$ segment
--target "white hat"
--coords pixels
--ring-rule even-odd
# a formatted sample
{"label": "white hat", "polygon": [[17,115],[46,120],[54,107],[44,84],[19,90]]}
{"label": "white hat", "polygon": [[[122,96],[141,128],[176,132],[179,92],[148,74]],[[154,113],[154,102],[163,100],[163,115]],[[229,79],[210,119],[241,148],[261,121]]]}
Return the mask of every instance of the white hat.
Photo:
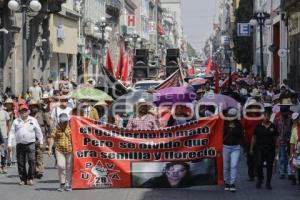
{"label": "white hat", "polygon": [[147,102],[144,98],[140,98],[138,101],[138,103],[146,103]]}
{"label": "white hat", "polygon": [[264,103],[264,108],[268,108],[272,107],[272,104],[268,103]]}
{"label": "white hat", "polygon": [[42,95],[42,99],[48,99],[49,98],[49,94],[47,93],[45,93]]}
{"label": "white hat", "polygon": [[297,120],[299,117],[299,113],[296,113],[296,112],[292,114],[292,118],[293,120]]}
{"label": "white hat", "polygon": [[232,108],[228,110],[227,114],[231,116],[236,116],[238,112],[236,108]]}
{"label": "white hat", "polygon": [[281,103],[278,105],[283,106],[292,106],[293,104],[290,98],[286,98],[282,99]]}

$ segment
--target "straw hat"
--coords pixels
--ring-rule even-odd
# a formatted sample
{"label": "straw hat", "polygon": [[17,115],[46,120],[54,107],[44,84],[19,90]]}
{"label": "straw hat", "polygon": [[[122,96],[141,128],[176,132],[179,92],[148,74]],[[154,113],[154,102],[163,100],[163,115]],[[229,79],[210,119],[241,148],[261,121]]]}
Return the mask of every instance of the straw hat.
{"label": "straw hat", "polygon": [[13,100],[10,98],[6,99],[7,100],[3,103],[6,104],[13,104]]}
{"label": "straw hat", "polygon": [[34,105],[38,105],[38,102],[32,99],[32,101],[31,99],[28,105],[30,106]]}
{"label": "straw hat", "polygon": [[282,99],[281,103],[278,105],[283,106],[292,106],[293,104],[290,98],[286,98]]}
{"label": "straw hat", "polygon": [[41,98],[42,99],[46,99],[50,98],[50,97],[48,93],[44,93]]}
{"label": "straw hat", "polygon": [[107,106],[108,104],[104,101],[99,101],[93,106]]}
{"label": "straw hat", "polygon": [[272,101],[275,101],[280,99],[280,94],[277,94],[273,96]]}

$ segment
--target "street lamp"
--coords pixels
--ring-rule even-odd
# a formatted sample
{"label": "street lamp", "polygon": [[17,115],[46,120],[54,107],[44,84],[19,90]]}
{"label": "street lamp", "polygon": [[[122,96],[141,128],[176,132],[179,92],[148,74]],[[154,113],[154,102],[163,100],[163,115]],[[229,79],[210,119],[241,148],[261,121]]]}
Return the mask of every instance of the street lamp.
{"label": "street lamp", "polygon": [[29,35],[29,25],[27,22],[27,12],[31,11],[35,12],[39,12],[40,11],[42,6],[40,2],[37,0],[9,0],[8,4],[8,8],[12,11],[17,12],[21,12],[22,14],[22,25],[23,29],[22,40],[22,57],[23,77],[23,92],[26,92],[27,88],[27,81],[25,80],[27,76],[27,42]]}
{"label": "street lamp", "polygon": [[132,40],[134,43],[134,53],[135,55],[136,47],[136,43],[139,41],[140,37],[137,33],[135,30],[131,36]]}
{"label": "street lamp", "polygon": [[101,65],[104,66],[105,49],[106,42],[105,38],[105,34],[106,32],[110,33],[112,30],[112,29],[107,22],[105,17],[101,17],[100,22],[99,22],[95,24],[96,25],[94,29],[97,32],[101,32],[102,35],[101,40],[101,51],[102,55],[101,60]]}
{"label": "street lamp", "polygon": [[265,25],[269,25],[273,23],[272,22],[270,19],[270,14],[265,12],[264,12],[262,8],[258,8],[254,14],[252,18],[249,23],[254,27],[255,27],[259,26],[260,30],[260,65],[261,63],[260,70],[260,75],[262,79],[264,76],[264,66],[263,49],[263,28]]}

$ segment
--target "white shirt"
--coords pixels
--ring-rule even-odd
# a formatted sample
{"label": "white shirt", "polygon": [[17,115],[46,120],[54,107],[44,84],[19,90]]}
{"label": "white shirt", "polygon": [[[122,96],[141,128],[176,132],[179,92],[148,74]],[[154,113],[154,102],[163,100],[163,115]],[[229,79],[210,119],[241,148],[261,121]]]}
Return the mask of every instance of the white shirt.
{"label": "white shirt", "polygon": [[0,108],[0,127],[3,138],[7,138],[8,136],[8,132],[7,127],[8,129],[7,125],[7,121],[10,120],[10,117],[7,111],[3,110],[3,108]]}
{"label": "white shirt", "polygon": [[30,115],[26,121],[24,121],[20,118],[15,119],[12,124],[8,139],[8,146],[11,147],[12,145],[12,140],[15,139],[17,144],[27,144],[35,142],[37,137],[40,144],[43,144],[43,135],[40,127],[37,120],[31,116]]}
{"label": "white shirt", "polygon": [[29,91],[32,95],[32,97],[35,101],[39,101],[41,99],[42,95],[42,91],[41,87],[37,86],[35,87],[31,87],[30,86]]}
{"label": "white shirt", "polygon": [[53,119],[54,123],[55,127],[56,126],[58,122],[58,118],[60,114],[65,113],[67,114],[70,119],[71,111],[72,113],[72,108],[68,107],[67,107],[64,109],[63,109],[58,106],[54,108],[53,109],[51,113],[51,119]]}

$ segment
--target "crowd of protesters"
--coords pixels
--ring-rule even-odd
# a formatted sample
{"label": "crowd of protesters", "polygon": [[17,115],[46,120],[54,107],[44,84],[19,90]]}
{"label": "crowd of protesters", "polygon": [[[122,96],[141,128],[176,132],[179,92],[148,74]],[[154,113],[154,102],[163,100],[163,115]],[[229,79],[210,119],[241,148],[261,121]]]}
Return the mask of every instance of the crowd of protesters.
{"label": "crowd of protesters", "polygon": [[[161,127],[181,125],[196,119],[191,114],[189,107],[184,105],[178,105],[173,109],[167,110],[170,114],[169,118],[162,120],[158,111],[149,105],[145,99],[141,98],[136,102],[137,106],[136,112],[128,120],[119,115],[109,115],[104,111],[111,106],[113,102],[93,102],[83,98],[79,101],[68,98],[67,94],[76,88],[76,85],[67,79],[56,85],[50,80],[45,86],[40,85],[39,81],[35,80],[27,93],[17,97],[13,96],[9,88],[5,93],[0,104],[0,122],[1,166],[0,173],[7,173],[7,168],[17,164],[21,185],[33,185],[34,178],[41,179],[44,173],[43,152],[47,149],[49,156],[55,155],[55,164],[58,170],[60,185],[58,191],[70,191],[72,166],[73,161],[71,132],[69,121],[71,114],[90,118],[97,121],[104,122],[131,129],[155,130]],[[231,78],[226,82],[225,76],[220,82],[221,88],[220,93],[231,97],[241,104],[242,109],[236,108],[229,108],[221,112],[226,116],[224,124],[223,149],[225,190],[235,192],[238,164],[242,149],[245,153],[247,160],[249,181],[256,181],[256,188],[260,189],[265,179],[266,189],[272,189],[271,181],[273,173],[277,168],[280,179],[288,178],[293,185],[300,184],[300,110],[299,95],[289,87],[285,79],[282,84],[276,84],[270,78],[262,80],[251,75],[236,74],[237,78]],[[205,95],[215,92],[213,81],[209,81],[195,91],[198,101]],[[198,116],[207,117],[216,114],[216,109],[212,106],[205,106],[199,110]],[[87,82],[92,88],[95,82],[91,80]],[[28,162],[29,170],[26,169],[26,162]],[[266,177],[263,171],[266,166]]]}

